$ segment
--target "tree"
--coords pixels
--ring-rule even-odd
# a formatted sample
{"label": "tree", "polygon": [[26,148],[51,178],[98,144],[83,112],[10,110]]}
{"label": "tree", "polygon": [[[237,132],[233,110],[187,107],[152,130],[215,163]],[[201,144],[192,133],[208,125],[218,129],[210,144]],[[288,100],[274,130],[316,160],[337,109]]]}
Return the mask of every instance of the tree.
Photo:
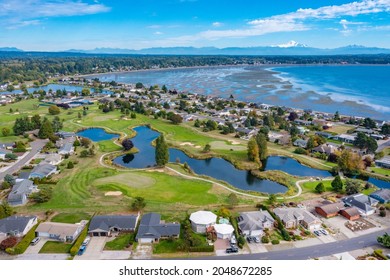
{"label": "tree", "polygon": [[164,86],[163,84],[162,88],[161,88],[164,93],[166,93],[168,90],[165,84]]}
{"label": "tree", "polygon": [[91,146],[92,141],[89,139],[85,137],[83,137],[82,139],[81,137],[80,144],[80,145],[86,148],[89,148],[90,144]]}
{"label": "tree", "polygon": [[3,201],[0,205],[0,219],[2,219],[10,216],[14,213],[12,207],[7,203],[9,202]]}
{"label": "tree", "polygon": [[72,161],[69,161],[67,165],[67,168],[70,169],[74,168],[74,165]]}
{"label": "tree", "polygon": [[210,130],[216,130],[218,127],[217,121],[216,123],[214,120],[207,120],[207,123],[206,121],[205,126]]}
{"label": "tree", "polygon": [[35,114],[32,118],[31,116],[31,120],[32,128],[35,129],[39,129],[41,126],[41,118],[39,114]]}
{"label": "tree", "polygon": [[270,205],[273,205],[277,200],[277,198],[275,194],[269,194],[268,201]]}
{"label": "tree", "polygon": [[352,180],[347,179],[346,182],[345,190],[347,195],[351,195],[354,194],[359,193],[360,189],[360,183],[358,181]]}
{"label": "tree", "polygon": [[198,129],[201,125],[201,121],[200,123],[199,119],[196,119],[194,123],[194,127],[198,127]]}
{"label": "tree", "polygon": [[2,129],[2,135],[6,137],[7,136],[9,135],[11,131],[10,130],[9,128],[5,127],[3,128]]}
{"label": "tree", "polygon": [[381,129],[381,133],[384,135],[390,135],[390,124],[387,124],[387,123],[383,125]]}
{"label": "tree", "polygon": [[238,198],[236,194],[235,193],[231,193],[230,195],[229,193],[228,200],[229,208],[232,208],[237,205],[239,201],[238,202]]}
{"label": "tree", "polygon": [[177,124],[182,123],[183,119],[182,116],[181,116],[178,114],[171,114],[169,118],[169,119],[173,124]]}
{"label": "tree", "polygon": [[375,121],[370,118],[365,118],[363,122],[363,126],[365,126],[367,128],[376,128],[376,126],[377,126]]}
{"label": "tree", "polygon": [[258,146],[259,152],[259,158],[260,160],[264,160],[268,157],[267,142],[266,135],[262,134],[264,133],[259,132],[256,137],[256,141]]}
{"label": "tree", "polygon": [[13,160],[15,160],[19,157],[15,154],[11,153],[7,153],[5,156],[6,159]]}
{"label": "tree", "polygon": [[323,183],[321,181],[315,188],[315,190],[316,192],[321,194],[322,193],[325,191],[325,187]]}
{"label": "tree", "polygon": [[134,211],[139,211],[145,208],[146,204],[145,199],[143,197],[139,197],[139,195],[137,198],[136,196],[131,204],[131,209]]}
{"label": "tree", "polygon": [[377,142],[376,140],[372,138],[361,132],[359,132],[358,131],[357,136],[354,142],[354,145],[361,149],[365,149],[366,148],[370,153],[374,153],[378,147]]}
{"label": "tree", "polygon": [[18,240],[18,238],[14,236],[11,236],[3,240],[0,244],[0,250],[6,250],[7,248],[11,248],[15,246],[17,244]]}
{"label": "tree", "polygon": [[53,129],[52,125],[48,119],[46,118],[45,118],[40,128],[38,133],[38,137],[42,139],[46,139],[53,135]]}
{"label": "tree", "polygon": [[48,109],[49,114],[53,115],[57,115],[60,114],[60,109],[59,107],[55,105],[51,105]]}
{"label": "tree", "polygon": [[89,96],[90,94],[90,89],[88,88],[83,88],[81,92],[81,95],[84,96]]}
{"label": "tree", "polygon": [[203,152],[207,153],[211,151],[211,145],[210,144],[206,144],[203,150]]}
{"label": "tree", "polygon": [[354,153],[349,150],[345,149],[338,158],[338,165],[340,169],[340,170],[349,175],[355,175],[360,173],[360,172],[364,167],[364,165],[361,156],[356,153]]}
{"label": "tree", "polygon": [[52,187],[46,186],[40,186],[40,191],[38,192],[32,193],[30,196],[31,200],[37,203],[43,203],[48,201],[51,199],[53,191],[52,192]]}
{"label": "tree", "polygon": [[168,146],[165,141],[163,134],[162,134],[156,139],[155,158],[157,166],[164,166],[168,163],[169,159],[169,151]]}
{"label": "tree", "polygon": [[340,176],[338,174],[333,181],[332,180],[331,185],[334,191],[337,192],[341,192],[343,188],[343,183]]}
{"label": "tree", "polygon": [[390,235],[387,234],[389,233],[386,233],[382,236],[378,236],[377,240],[378,242],[379,243],[384,246],[388,248],[390,248]]}
{"label": "tree", "polygon": [[63,123],[62,122],[58,116],[55,116],[52,122],[53,131],[56,132],[60,131],[63,127]]}
{"label": "tree", "polygon": [[140,89],[144,88],[144,86],[141,82],[137,82],[135,86],[137,88],[135,89]]}
{"label": "tree", "polygon": [[334,116],[334,120],[337,121],[341,120],[340,119],[340,116],[339,111],[336,111]]}
{"label": "tree", "polygon": [[294,121],[298,118],[298,114],[295,112],[291,112],[288,117],[288,118],[290,121]]}
{"label": "tree", "polygon": [[82,150],[80,153],[80,157],[85,158],[89,156],[89,154],[88,150]]}
{"label": "tree", "polygon": [[131,138],[125,138],[122,142],[122,147],[123,147],[125,151],[127,151],[131,150],[134,146],[133,142],[129,139]]}
{"label": "tree", "polygon": [[15,179],[12,175],[8,174],[6,174],[4,178],[4,181],[11,185],[12,186],[14,185],[16,181],[15,180]]}
{"label": "tree", "polygon": [[258,163],[260,162],[259,153],[259,148],[256,139],[253,137],[252,136],[248,142],[247,148],[247,152],[248,160],[251,161]]}

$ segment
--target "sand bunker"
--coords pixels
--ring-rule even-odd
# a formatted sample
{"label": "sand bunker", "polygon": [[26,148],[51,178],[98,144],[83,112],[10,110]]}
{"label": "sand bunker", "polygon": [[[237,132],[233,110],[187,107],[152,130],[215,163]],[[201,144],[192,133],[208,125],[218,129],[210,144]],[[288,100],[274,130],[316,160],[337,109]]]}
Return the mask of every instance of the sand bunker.
{"label": "sand bunker", "polygon": [[232,145],[236,145],[240,144],[240,142],[233,140],[229,140]]}
{"label": "sand bunker", "polygon": [[194,144],[189,142],[184,142],[179,145],[181,146],[194,146]]}
{"label": "sand bunker", "polygon": [[120,191],[108,191],[110,192],[106,192],[105,195],[106,196],[118,196],[122,195],[122,192]]}

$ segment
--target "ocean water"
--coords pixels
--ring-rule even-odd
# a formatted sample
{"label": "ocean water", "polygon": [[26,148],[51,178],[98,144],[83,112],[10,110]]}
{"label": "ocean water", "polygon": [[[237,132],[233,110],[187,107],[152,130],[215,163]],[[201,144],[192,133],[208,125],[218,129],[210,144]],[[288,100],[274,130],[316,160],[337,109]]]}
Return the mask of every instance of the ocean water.
{"label": "ocean water", "polygon": [[165,85],[169,88],[194,93],[227,98],[232,94],[238,100],[320,111],[332,113],[338,111],[342,114],[354,116],[370,117],[383,120],[390,120],[390,66],[286,66],[280,67],[252,66],[234,66],[230,67],[214,67],[142,71],[93,75],[88,78],[98,78],[103,81],[115,81],[125,83],[134,83],[141,82],[148,86],[153,85]]}

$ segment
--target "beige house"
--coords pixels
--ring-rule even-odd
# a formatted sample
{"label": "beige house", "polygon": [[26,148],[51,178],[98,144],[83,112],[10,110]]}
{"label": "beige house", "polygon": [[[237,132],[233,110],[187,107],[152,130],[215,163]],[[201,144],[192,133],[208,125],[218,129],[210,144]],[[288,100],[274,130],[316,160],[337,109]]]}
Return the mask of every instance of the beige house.
{"label": "beige house", "polygon": [[300,225],[311,231],[316,230],[321,228],[322,222],[316,217],[305,209],[301,208],[290,207],[292,208],[275,208],[274,211],[275,215],[277,215],[287,229],[291,229],[296,228]]}
{"label": "beige house", "polygon": [[85,227],[88,222],[84,220],[79,223],[72,224],[49,222],[40,223],[35,232],[37,237],[44,237],[55,240],[63,242],[67,242],[71,243],[74,242]]}

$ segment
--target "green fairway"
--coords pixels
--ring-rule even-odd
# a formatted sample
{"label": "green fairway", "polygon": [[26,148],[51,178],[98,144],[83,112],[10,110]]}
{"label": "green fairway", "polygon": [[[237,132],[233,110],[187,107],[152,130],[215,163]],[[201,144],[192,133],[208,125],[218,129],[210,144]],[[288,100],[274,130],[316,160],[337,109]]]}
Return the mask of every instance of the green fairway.
{"label": "green fairway", "polygon": [[303,189],[304,192],[311,192],[316,193],[315,188],[318,184],[322,182],[324,184],[325,188],[325,192],[332,192],[333,190],[331,184],[332,181],[330,180],[325,180],[321,181],[315,181],[305,182],[302,184],[301,185]]}
{"label": "green fairway", "polygon": [[73,213],[60,213],[55,216],[51,219],[52,222],[69,223],[73,224],[76,223],[80,222],[82,220],[88,220],[92,217],[89,214],[81,212],[77,212]]}
{"label": "green fairway", "polygon": [[43,246],[39,252],[41,254],[47,253],[54,254],[64,254],[69,253],[70,249],[72,246],[72,244],[70,244],[54,241],[47,241]]}
{"label": "green fairway", "polygon": [[103,152],[110,152],[119,151],[123,148],[114,143],[113,140],[106,140],[104,141],[100,141],[98,142],[99,150]]}

